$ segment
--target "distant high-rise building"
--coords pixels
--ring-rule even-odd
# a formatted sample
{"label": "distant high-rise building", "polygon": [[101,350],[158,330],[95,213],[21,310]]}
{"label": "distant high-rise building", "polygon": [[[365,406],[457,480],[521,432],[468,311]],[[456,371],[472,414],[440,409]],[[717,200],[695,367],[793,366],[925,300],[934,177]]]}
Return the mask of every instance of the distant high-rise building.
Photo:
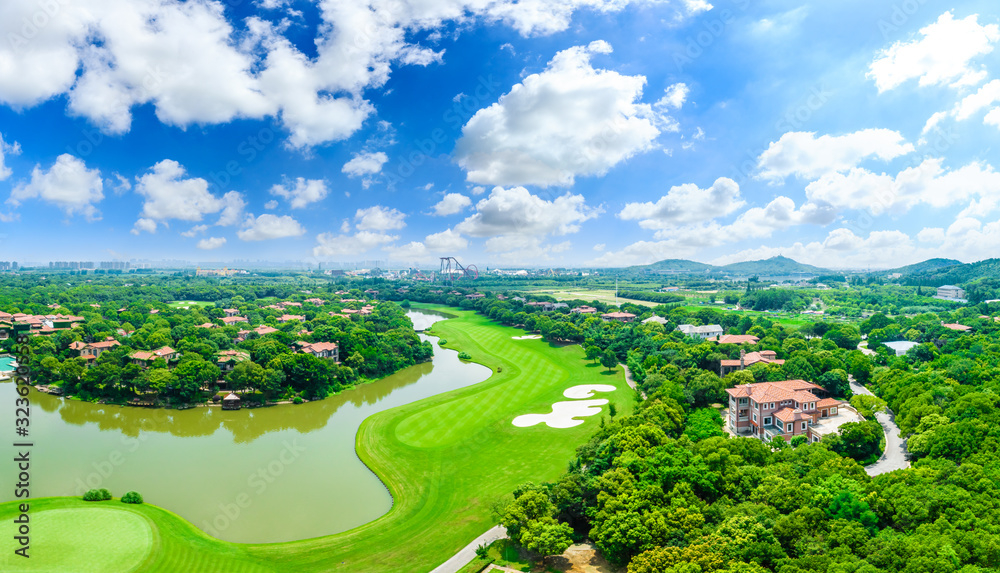
{"label": "distant high-rise building", "polygon": [[19,267],[17,262],[0,261],[0,271],[16,271]]}
{"label": "distant high-rise building", "polygon": [[92,262],[68,261],[57,261],[49,263],[49,269],[69,269],[74,270],[87,269],[91,269],[95,268],[95,264]]}

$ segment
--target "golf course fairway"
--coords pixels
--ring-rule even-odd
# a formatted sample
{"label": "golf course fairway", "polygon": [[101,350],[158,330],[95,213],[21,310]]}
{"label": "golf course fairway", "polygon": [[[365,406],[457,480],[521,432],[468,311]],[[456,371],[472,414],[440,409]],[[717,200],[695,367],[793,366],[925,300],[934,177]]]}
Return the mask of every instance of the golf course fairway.
{"label": "golf course fairway", "polygon": [[[0,571],[91,571],[86,564],[92,560],[111,565],[115,571],[287,572],[427,573],[494,524],[490,514],[491,504],[521,483],[557,480],[575,454],[575,449],[593,434],[609,407],[575,427],[555,429],[544,424],[520,428],[511,423],[517,415],[551,413],[553,403],[565,401],[564,390],[582,384],[609,384],[618,390],[601,394],[623,415],[632,412],[635,400],[619,369],[612,373],[585,360],[580,345],[556,345],[540,340],[512,340],[524,331],[501,326],[473,312],[419,305],[455,316],[432,326],[433,334],[447,341],[447,347],[469,353],[474,361],[491,368],[495,373],[484,382],[375,414],[364,421],[356,438],[356,452],[389,489],[394,501],[391,510],[376,520],[346,532],[318,538],[274,544],[237,544],[216,540],[173,513],[152,505],[126,505],[117,500],[87,503],[77,498],[30,499],[31,547],[29,560],[15,555],[12,549],[0,554]],[[0,504],[0,533],[8,547],[15,533],[16,502]],[[192,468],[191,488],[208,478]],[[289,506],[288,512],[308,512],[311,508]]]}

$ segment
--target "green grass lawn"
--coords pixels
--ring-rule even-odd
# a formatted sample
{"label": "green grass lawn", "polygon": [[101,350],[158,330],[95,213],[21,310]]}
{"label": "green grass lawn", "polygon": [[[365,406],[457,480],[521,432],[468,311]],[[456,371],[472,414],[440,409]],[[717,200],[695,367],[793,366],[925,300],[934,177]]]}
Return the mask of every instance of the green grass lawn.
{"label": "green grass lawn", "polygon": [[216,304],[214,302],[196,301],[172,301],[167,304],[172,308],[189,307],[212,307]]}
{"label": "green grass lawn", "polygon": [[[155,546],[140,571],[212,571],[227,572],[286,571],[300,573],[312,571],[426,573],[494,524],[489,507],[519,483],[553,481],[565,470],[575,451],[598,427],[600,416],[585,418],[585,424],[569,429],[553,429],[544,425],[518,429],[510,423],[516,415],[550,412],[552,403],[565,400],[562,391],[580,383],[614,384],[619,391],[598,395],[613,402],[622,416],[634,409],[633,392],[627,387],[620,369],[609,375],[603,368],[589,366],[578,345],[555,345],[539,340],[512,340],[521,330],[499,326],[483,316],[447,308],[456,318],[435,324],[432,332],[448,341],[447,347],[468,352],[474,360],[494,370],[494,375],[485,382],[376,414],[364,420],[356,439],[358,456],[385,482],[394,500],[393,508],[383,517],[347,532],[331,536],[278,544],[243,545],[214,540],[171,512],[152,506],[121,506],[151,519]],[[47,509],[67,509],[85,516],[95,506],[69,497],[32,501],[33,521]],[[43,571],[56,556],[39,553],[27,563],[13,562],[3,571]],[[14,503],[0,504],[0,531],[4,531],[15,515]],[[60,554],[85,555],[86,547],[65,547]],[[40,541],[44,524],[39,517],[35,534]],[[289,512],[309,511],[309,507],[288,507]],[[107,543],[107,552],[118,547]]]}

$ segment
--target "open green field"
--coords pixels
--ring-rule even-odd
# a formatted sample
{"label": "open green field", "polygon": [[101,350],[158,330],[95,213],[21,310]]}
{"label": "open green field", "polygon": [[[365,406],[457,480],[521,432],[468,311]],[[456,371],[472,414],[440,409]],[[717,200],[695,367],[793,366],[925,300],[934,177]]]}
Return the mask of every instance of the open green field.
{"label": "open green field", "polygon": [[172,301],[166,304],[172,308],[193,307],[210,307],[214,306],[215,302],[195,301]]}
{"label": "open green field", "polygon": [[[32,559],[14,559],[9,551],[0,557],[0,571],[50,571],[65,559],[87,559],[92,549],[84,542],[72,540],[58,550],[45,548],[47,514],[64,509],[75,520],[89,519],[92,528],[118,528],[116,516],[94,510],[110,508],[147,517],[153,534],[149,552],[137,571],[261,572],[280,571],[304,573],[313,571],[427,573],[493,524],[489,507],[520,483],[550,481],[559,478],[576,450],[598,428],[600,416],[585,418],[583,425],[559,430],[543,425],[518,429],[510,421],[521,414],[550,412],[552,403],[566,400],[561,393],[568,387],[586,383],[614,384],[618,391],[599,395],[612,401],[623,416],[634,409],[634,398],[619,369],[612,374],[588,364],[579,345],[559,346],[539,340],[511,340],[524,331],[500,326],[474,313],[441,308],[456,318],[435,324],[432,332],[448,342],[446,346],[468,352],[474,360],[494,370],[494,375],[484,382],[377,414],[364,421],[356,439],[358,455],[384,482],[395,500],[392,509],[379,519],[342,534],[279,544],[242,545],[215,540],[174,514],[152,505],[129,506],[115,502],[91,503],[68,497],[32,500]],[[109,559],[125,559],[135,542],[122,546],[114,536],[99,545]],[[15,503],[0,504],[0,535],[11,540]],[[288,507],[288,512],[309,512],[309,507]]]}

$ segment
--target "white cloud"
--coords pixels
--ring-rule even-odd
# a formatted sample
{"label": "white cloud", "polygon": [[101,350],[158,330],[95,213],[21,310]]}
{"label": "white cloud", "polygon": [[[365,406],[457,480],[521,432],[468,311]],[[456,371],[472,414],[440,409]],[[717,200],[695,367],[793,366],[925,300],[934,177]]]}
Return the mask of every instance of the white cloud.
{"label": "white cloud", "polygon": [[425,245],[420,242],[411,242],[398,247],[386,247],[385,250],[391,257],[406,261],[410,261],[427,258],[429,254]]}
{"label": "white cloud", "polygon": [[321,201],[327,197],[329,192],[326,180],[307,180],[303,177],[299,177],[294,180],[294,185],[276,184],[270,190],[270,194],[281,197],[290,202],[291,208],[296,209],[304,208],[310,204]]}
{"label": "white cloud", "polygon": [[680,109],[687,99],[690,91],[689,87],[684,83],[678,83],[672,85],[665,89],[665,95],[653,105],[662,108],[669,108]]}
{"label": "white cloud", "polygon": [[401,229],[406,226],[404,220],[406,215],[396,209],[388,208],[381,206],[375,206],[365,209],[360,209],[356,211],[355,219],[357,228],[362,231],[384,231]]}
{"label": "white cloud", "polygon": [[270,210],[276,209],[279,205],[278,201],[274,200],[271,200],[264,204],[265,209]]}
{"label": "white cloud", "polygon": [[913,152],[915,148],[897,132],[886,129],[867,129],[839,136],[824,135],[817,138],[814,132],[787,132],[777,142],[773,142],[758,158],[758,166],[761,170],[760,177],[778,182],[791,174],[810,179],[819,177],[827,173],[847,170],[855,166],[862,160],[873,157],[885,161]]}
{"label": "white cloud", "polygon": [[455,214],[461,212],[472,204],[471,199],[459,193],[449,193],[444,196],[440,202],[434,205],[434,214],[438,216],[446,216]]}
{"label": "white cloud", "polygon": [[0,134],[0,181],[6,180],[12,174],[12,170],[6,165],[6,155],[18,155],[20,152],[20,147],[18,143],[8,144],[3,138],[2,134]]}
{"label": "white cloud", "polygon": [[214,237],[203,239],[196,244],[197,248],[204,250],[211,250],[219,248],[226,244],[227,240],[226,238]]}
{"label": "white cloud", "polygon": [[364,152],[353,155],[351,160],[344,164],[341,171],[351,177],[355,177],[367,175],[372,175],[380,173],[384,164],[388,162],[388,156],[383,152],[378,152],[372,153]]}
{"label": "white cloud", "polygon": [[650,263],[666,259],[692,255],[697,249],[679,246],[676,241],[663,240],[665,241],[638,241],[618,251],[609,251],[587,264],[599,267],[620,267]]}
{"label": "white cloud", "polygon": [[313,250],[313,256],[321,258],[327,258],[339,256],[353,257],[397,240],[399,236],[370,231],[359,231],[353,235],[324,233],[317,236],[317,245]]}
{"label": "white cloud", "polygon": [[[443,51],[434,51],[409,40],[424,31],[475,21],[501,21],[524,35],[550,34],[568,28],[575,10],[618,11],[632,3],[646,3],[654,0],[447,0],[440,2],[360,2],[320,1],[317,33],[304,42],[316,47],[316,54],[307,56],[287,38],[288,22],[274,24],[255,15],[230,23],[223,2],[166,0],[61,0],[52,13],[31,2],[0,2],[0,62],[0,101],[19,107],[33,106],[61,95],[67,96],[70,112],[87,118],[108,132],[123,133],[131,127],[131,109],[149,103],[162,123],[180,126],[225,123],[238,118],[275,118],[288,130],[292,147],[305,147],[348,138],[374,113],[373,105],[363,97],[366,91],[384,86],[394,65],[425,65],[442,60]],[[708,9],[703,0],[683,0],[682,17]],[[33,27],[26,38],[24,25],[44,14],[47,24]],[[287,6],[286,0],[259,0],[265,9]]]}
{"label": "white cloud", "polygon": [[894,177],[885,173],[877,174],[864,169],[857,168],[844,173],[831,173],[807,185],[805,192],[810,201],[829,205],[839,209],[851,209],[864,210],[875,216],[886,212],[901,213],[918,204],[924,204],[939,208],[945,207],[975,199],[969,210],[976,216],[982,216],[997,209],[1000,198],[1000,175],[988,164],[973,162],[955,170],[945,170],[942,158],[929,158],[918,165],[903,170]]}
{"label": "white cloud", "polygon": [[251,213],[244,224],[244,229],[240,230],[237,234],[240,239],[246,241],[258,241],[300,236],[306,232],[305,228],[291,216],[278,216],[271,214],[264,214],[255,218]]}
{"label": "white cloud", "polygon": [[671,187],[668,193],[655,202],[627,203],[617,217],[627,220],[640,220],[640,226],[647,229],[666,229],[680,225],[701,222],[729,215],[744,205],[738,184],[731,179],[722,177],[716,180],[710,189],[701,189],[692,183]]}
{"label": "white cloud", "polygon": [[482,186],[475,186],[471,189],[471,193],[474,195],[481,195],[486,192],[486,188]]}
{"label": "white cloud", "polygon": [[201,178],[184,178],[186,171],[178,162],[171,160],[163,160],[156,164],[150,172],[138,178],[135,191],[146,198],[141,215],[142,217],[158,221],[173,219],[188,221],[201,221],[204,215],[219,212],[227,206],[226,202],[208,192],[208,182]]}
{"label": "white cloud", "polygon": [[101,216],[94,205],[103,199],[103,181],[99,169],[88,169],[82,160],[68,154],[61,154],[49,169],[43,170],[39,164],[33,169],[30,182],[20,184],[14,188],[7,202],[15,206],[20,205],[24,200],[36,198],[56,205],[68,215],[82,214],[89,220],[99,220]]}
{"label": "white cloud", "polygon": [[157,229],[157,221],[147,218],[139,218],[135,223],[131,233],[138,236],[141,232],[155,233]]}
{"label": "white cloud", "polygon": [[204,233],[209,229],[208,225],[198,225],[193,227],[187,231],[181,233],[181,235],[185,237],[192,238],[200,234]]}
{"label": "white cloud", "polygon": [[806,244],[798,242],[790,246],[778,247],[763,247],[731,253],[710,262],[719,265],[748,260],[757,260],[782,255],[803,263],[833,269],[887,268],[900,266],[928,258],[919,253],[909,236],[899,231],[872,231],[867,238],[858,236],[849,229],[839,228],[830,232],[823,241],[816,241]]}
{"label": "white cloud", "polygon": [[921,38],[907,42],[897,42],[890,47],[881,51],[871,64],[868,77],[873,79],[880,93],[896,88],[911,79],[920,78],[918,83],[921,87],[947,84],[953,87],[976,85],[986,77],[986,70],[973,68],[973,58],[992,52],[994,43],[1000,40],[1000,28],[996,24],[978,25],[978,15],[972,15],[960,20],[955,19],[950,11],[941,15],[936,22],[920,29]]}
{"label": "white cloud", "polygon": [[514,236],[521,236],[543,238],[549,235],[563,235],[579,231],[581,223],[597,217],[602,209],[588,207],[583,196],[567,193],[551,201],[533,195],[523,187],[504,188],[496,187],[487,198],[480,200],[476,205],[476,212],[454,228],[460,233],[476,237],[502,237],[510,242]]}
{"label": "white cloud", "polygon": [[246,206],[246,202],[241,194],[235,191],[229,191],[221,198],[224,206],[216,225],[223,226],[230,226],[238,224],[242,218],[243,212]]}
{"label": "white cloud", "polygon": [[968,95],[956,105],[954,112],[955,118],[960,121],[966,120],[973,115],[999,101],[1000,101],[1000,80],[992,80],[980,88],[976,93]]}
{"label": "white cloud", "polygon": [[543,72],[529,75],[495,103],[477,112],[464,126],[454,152],[458,164],[466,170],[469,182],[498,185],[571,185],[577,176],[602,174],[621,162],[653,147],[653,140],[661,133],[655,124],[659,121],[649,105],[638,103],[646,79],[642,76],[625,76],[614,71],[594,69],[590,64],[591,55],[606,52],[605,44],[595,42],[587,47],[578,46],[557,53]]}
{"label": "white cloud", "polygon": [[468,240],[463,237],[452,229],[449,229],[442,232],[433,234],[426,236],[424,243],[430,251],[439,252],[455,252],[465,250],[468,246]]}

